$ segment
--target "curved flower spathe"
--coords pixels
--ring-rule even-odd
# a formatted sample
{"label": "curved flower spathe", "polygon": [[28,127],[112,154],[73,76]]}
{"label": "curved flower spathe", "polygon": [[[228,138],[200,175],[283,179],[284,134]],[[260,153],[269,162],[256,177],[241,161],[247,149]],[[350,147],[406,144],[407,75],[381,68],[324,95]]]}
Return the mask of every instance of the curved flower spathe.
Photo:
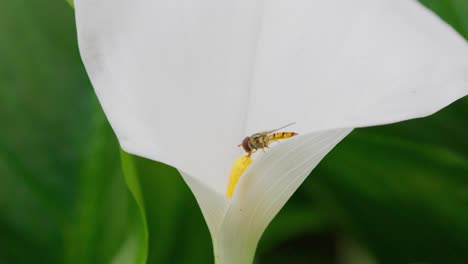
{"label": "curved flower spathe", "polygon": [[203,184],[182,171],[183,177],[195,195],[210,229],[213,241],[216,261],[223,264],[252,263],[257,244],[263,232],[271,221],[295,191],[328,152],[349,133],[352,129],[337,129],[333,130],[313,133],[292,139],[279,145],[256,160],[252,166],[243,175],[236,189],[233,199],[230,200],[215,192],[211,191]]}
{"label": "curved flower spathe", "polygon": [[[465,41],[448,26],[416,2],[408,0],[309,1],[305,0],[236,1],[203,0],[147,1],[109,0],[75,0],[75,6],[81,55],[101,103],[124,149],[128,152],[172,165],[181,171],[200,204],[215,242],[215,250],[225,264],[233,254],[225,250],[226,244],[235,243],[229,233],[245,219],[271,219],[296,188],[285,189],[283,185],[272,185],[273,179],[298,180],[296,187],[314,167],[310,157],[322,157],[349,132],[349,128],[389,123],[429,115],[468,93],[468,48]],[[231,164],[239,152],[235,147],[245,135],[277,127],[293,121],[298,124],[293,128],[302,135],[280,144],[255,161],[240,183],[231,202],[223,197]],[[258,200],[276,201],[274,206],[261,215],[255,214],[268,207],[260,203],[255,209],[234,213],[236,203],[253,196]],[[254,230],[263,230],[269,221],[259,221]],[[270,187],[276,195],[282,199],[276,200],[269,196]],[[224,227],[228,221],[239,221],[228,225],[233,229]],[[278,158],[273,165],[268,155]],[[248,241],[256,245],[255,238],[249,236]],[[292,158],[277,155],[289,152]],[[259,179],[266,179],[260,184],[252,184]],[[309,167],[293,170],[307,163]],[[272,171],[272,166],[282,166]]]}

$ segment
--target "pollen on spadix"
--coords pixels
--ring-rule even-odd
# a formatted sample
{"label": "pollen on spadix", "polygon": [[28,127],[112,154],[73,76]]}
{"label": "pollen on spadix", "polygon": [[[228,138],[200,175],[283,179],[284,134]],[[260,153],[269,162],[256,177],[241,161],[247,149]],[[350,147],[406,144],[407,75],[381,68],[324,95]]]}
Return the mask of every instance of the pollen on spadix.
{"label": "pollen on spadix", "polygon": [[252,162],[252,158],[248,155],[244,155],[237,158],[234,162],[230,173],[228,186],[226,192],[226,197],[231,198],[232,198],[234,191],[239,180],[241,176],[247,168],[251,163]]}

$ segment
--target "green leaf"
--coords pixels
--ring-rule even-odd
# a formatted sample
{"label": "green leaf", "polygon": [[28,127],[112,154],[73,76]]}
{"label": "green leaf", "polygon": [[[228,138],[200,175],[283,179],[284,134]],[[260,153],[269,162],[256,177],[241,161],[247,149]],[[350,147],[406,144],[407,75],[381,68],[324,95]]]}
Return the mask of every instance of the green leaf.
{"label": "green leaf", "polygon": [[[432,263],[463,263],[468,261],[468,254],[466,250],[468,243],[468,214],[466,210],[468,202],[468,159],[467,138],[458,133],[462,131],[468,131],[467,125],[457,107],[466,106],[467,100],[465,99],[435,115],[424,120],[410,121],[394,125],[356,130],[325,159],[307,184],[309,195],[323,202],[321,210],[329,215],[340,228],[357,238],[369,248],[382,263],[402,263],[426,261]],[[448,124],[458,129],[445,130],[436,124]],[[413,138],[417,130],[421,135],[419,139]]]}
{"label": "green leaf", "polygon": [[0,131],[0,232],[0,263],[56,263],[63,262],[64,254],[63,231],[74,204],[75,184],[83,147],[87,141],[90,125],[88,121],[90,110],[88,104],[94,97],[79,59],[74,30],[72,12],[65,2],[60,5],[45,2],[27,1],[0,1],[0,8],[0,99],[0,117],[3,125]]}
{"label": "green leaf", "polygon": [[468,1],[464,0],[420,0],[420,2],[429,8],[437,14],[448,23],[456,30],[466,38],[468,38],[468,19],[466,18],[468,13]]}
{"label": "green leaf", "polygon": [[122,151],[122,160],[127,184],[140,208],[142,216],[147,224],[148,240],[148,263],[213,263],[213,255],[211,245],[211,241],[207,227],[194,197],[177,171],[173,168],[163,164],[128,154]]}
{"label": "green leaf", "polygon": [[76,198],[76,209],[69,222],[67,232],[66,263],[145,263],[144,259],[146,247],[146,231],[137,205],[127,189],[120,167],[117,142],[108,123],[100,109],[97,109],[94,121],[96,125],[94,131],[87,145],[87,149],[83,154],[88,158],[83,161],[78,178]]}
{"label": "green leaf", "polygon": [[69,5],[73,8],[74,8],[74,0],[66,0]]}
{"label": "green leaf", "polygon": [[133,263],[141,244],[141,218],[136,204],[127,189],[121,172],[117,142],[100,108],[79,57],[73,16],[73,12],[65,2],[45,1],[0,1],[0,66],[0,118],[4,125],[0,132],[0,263]]}

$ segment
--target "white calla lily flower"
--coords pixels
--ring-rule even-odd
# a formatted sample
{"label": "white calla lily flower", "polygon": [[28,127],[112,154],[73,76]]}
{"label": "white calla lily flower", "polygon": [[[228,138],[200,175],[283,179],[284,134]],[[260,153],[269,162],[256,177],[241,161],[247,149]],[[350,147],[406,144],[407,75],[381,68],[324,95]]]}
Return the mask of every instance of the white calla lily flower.
{"label": "white calla lily flower", "polygon": [[[124,151],[171,165],[180,171],[199,203],[212,236],[216,263],[251,263],[261,234],[273,218],[311,171],[328,152],[354,128],[395,122],[429,115],[468,93],[468,44],[446,24],[414,0],[337,0],[321,1],[299,0],[170,0],[139,1],[121,0],[75,0],[79,44],[82,58],[103,108]],[[291,122],[297,122],[291,129],[300,135],[277,144],[266,152],[254,154],[254,161],[242,176],[232,199],[224,196],[232,163],[241,151],[236,147],[246,135],[275,128]]]}

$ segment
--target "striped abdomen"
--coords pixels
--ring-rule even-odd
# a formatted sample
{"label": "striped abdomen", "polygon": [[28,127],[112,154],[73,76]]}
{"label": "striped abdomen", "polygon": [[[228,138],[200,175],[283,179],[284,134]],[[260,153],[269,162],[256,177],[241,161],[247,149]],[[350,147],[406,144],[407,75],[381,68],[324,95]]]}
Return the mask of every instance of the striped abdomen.
{"label": "striped abdomen", "polygon": [[294,132],[278,132],[269,135],[269,140],[278,140],[285,139],[298,135],[298,133]]}

